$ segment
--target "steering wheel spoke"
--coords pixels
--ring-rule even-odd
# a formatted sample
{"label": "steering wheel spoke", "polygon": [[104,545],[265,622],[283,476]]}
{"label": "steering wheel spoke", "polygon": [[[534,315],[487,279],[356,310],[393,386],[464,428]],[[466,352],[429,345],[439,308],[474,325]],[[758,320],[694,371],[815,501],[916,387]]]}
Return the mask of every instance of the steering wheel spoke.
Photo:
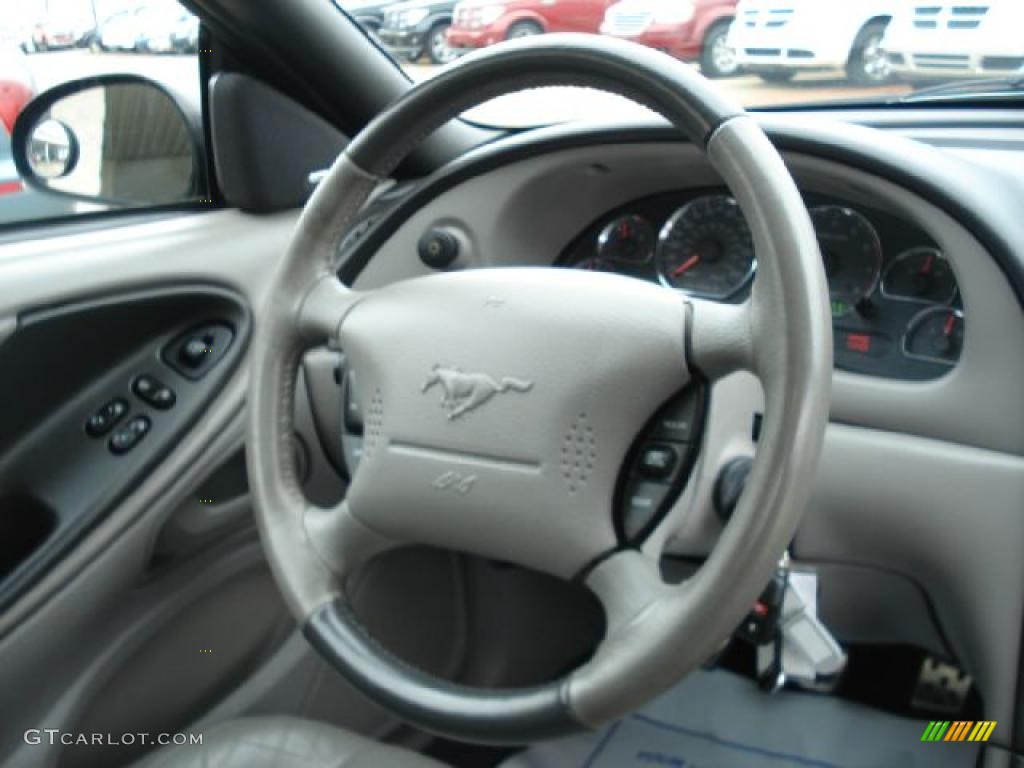
{"label": "steering wheel spoke", "polygon": [[387,551],[403,546],[406,542],[386,537],[370,528],[354,515],[347,500],[328,508],[308,504],[302,515],[302,524],[312,547],[337,580],[343,590],[348,579],[373,558]]}
{"label": "steering wheel spoke", "polygon": [[718,379],[738,370],[751,370],[754,364],[753,352],[755,331],[752,322],[752,305],[749,301],[739,305],[727,304],[697,299],[689,299],[689,329],[688,364],[710,380]]}
{"label": "steering wheel spoke", "polygon": [[345,286],[333,274],[323,274],[310,286],[301,304],[297,322],[298,331],[307,342],[315,343],[336,340],[346,315],[365,294],[353,291]]}
{"label": "steering wheel spoke", "polygon": [[670,595],[671,589],[660,578],[657,563],[654,558],[638,550],[626,550],[617,553],[598,564],[587,576],[584,583],[596,596],[605,610],[606,624],[605,644],[627,640],[632,628],[643,622],[645,616],[653,606]]}

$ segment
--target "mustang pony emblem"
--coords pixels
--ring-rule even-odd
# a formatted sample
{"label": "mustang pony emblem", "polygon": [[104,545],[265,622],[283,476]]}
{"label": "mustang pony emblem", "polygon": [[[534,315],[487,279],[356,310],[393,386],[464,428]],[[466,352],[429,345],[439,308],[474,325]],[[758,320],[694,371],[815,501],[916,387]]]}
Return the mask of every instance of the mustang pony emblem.
{"label": "mustang pony emblem", "polygon": [[460,369],[443,367],[435,365],[421,389],[424,394],[436,385],[441,385],[444,395],[441,406],[447,410],[449,420],[455,419],[487,402],[497,394],[512,391],[523,393],[530,391],[533,386],[533,382],[506,376],[496,382],[491,376],[481,373],[464,373]]}

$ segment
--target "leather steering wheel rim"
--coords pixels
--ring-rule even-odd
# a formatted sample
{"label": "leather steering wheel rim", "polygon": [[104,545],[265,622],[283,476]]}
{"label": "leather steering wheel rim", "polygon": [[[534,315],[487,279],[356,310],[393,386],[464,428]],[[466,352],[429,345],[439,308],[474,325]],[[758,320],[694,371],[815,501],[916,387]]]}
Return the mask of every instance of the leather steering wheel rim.
{"label": "leather steering wheel rim", "polygon": [[[411,723],[450,737],[477,742],[523,743],[600,725],[629,711],[669,687],[715,651],[747,612],[794,534],[807,500],[827,421],[832,365],[831,321],[824,273],[812,224],[797,188],[778,154],[755,122],[685,64],[650,49],[610,39],[575,35],[551,35],[501,44],[468,56],[416,87],[376,118],[343,152],[308,203],[258,319],[252,349],[247,459],[257,520],[269,563],[288,604],[315,648],[365,694]],[[742,305],[717,305],[608,275],[585,275],[563,270],[486,270],[418,278],[362,294],[341,285],[334,271],[338,243],[367,197],[423,137],[466,109],[501,94],[544,85],[584,85],[616,93],[648,106],[675,124],[709,159],[741,206],[753,234],[759,267],[750,299]],[[368,636],[347,607],[345,580],[374,555],[408,543],[436,544],[515,561],[568,578],[581,572],[607,611],[607,635],[592,659],[554,683],[525,689],[481,689],[443,682],[396,659]],[[739,369],[756,373],[765,390],[765,418],[758,451],[742,500],[704,565],[681,586],[663,584],[654,558],[609,540],[608,476],[624,459],[631,429],[694,374],[713,380]],[[339,343],[359,367],[363,401],[367,406],[367,450],[345,501],[332,510],[318,509],[305,500],[296,477],[291,445],[295,379],[301,352],[328,339]],[[519,396],[504,396],[462,419],[448,419],[418,396],[427,361],[458,354],[497,375],[528,370]],[[568,423],[570,431],[586,429],[602,447],[591,455],[593,478],[587,487],[568,486],[558,476],[557,446]],[[489,499],[430,495],[429,478],[448,466],[472,467],[477,487],[497,489]],[[608,359],[562,361],[586,335],[576,322],[600,323]],[[447,340],[461,322],[493,335],[494,344]],[[628,385],[637,398],[610,409],[595,408]],[[528,422],[523,403],[557,424],[550,429]],[[380,344],[399,344],[412,323],[416,344],[388,352]],[[518,423],[523,435],[509,431],[498,443],[484,433]],[[599,298],[615,302],[608,322],[592,308]],[[531,459],[492,458],[510,445]],[[548,329],[545,339],[524,339],[525,329]],[[628,365],[645,374],[629,380],[621,371]],[[417,318],[432,312],[437,329]]]}

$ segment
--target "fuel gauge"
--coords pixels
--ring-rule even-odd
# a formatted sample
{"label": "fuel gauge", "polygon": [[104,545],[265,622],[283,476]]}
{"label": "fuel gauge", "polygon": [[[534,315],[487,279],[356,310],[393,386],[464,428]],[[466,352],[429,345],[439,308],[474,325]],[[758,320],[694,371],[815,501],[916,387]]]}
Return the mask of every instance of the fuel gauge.
{"label": "fuel gauge", "polygon": [[951,302],[956,291],[956,280],[950,265],[941,252],[934,248],[926,247],[918,247],[904,252],[891,262],[882,277],[882,291],[885,296],[901,300],[937,304],[947,304]]}
{"label": "fuel gauge", "polygon": [[908,357],[952,366],[959,360],[963,344],[964,334],[964,316],[962,311],[948,307],[934,307],[923,310],[910,321],[904,336],[903,343],[904,354]]}

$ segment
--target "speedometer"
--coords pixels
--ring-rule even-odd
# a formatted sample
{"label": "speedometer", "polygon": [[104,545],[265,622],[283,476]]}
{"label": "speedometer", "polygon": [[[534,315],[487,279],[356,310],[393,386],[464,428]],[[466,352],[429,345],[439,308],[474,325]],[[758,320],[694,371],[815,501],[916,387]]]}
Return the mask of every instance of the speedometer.
{"label": "speedometer", "polygon": [[656,253],[657,274],[663,284],[691,295],[719,300],[729,298],[749,281],[755,268],[754,247],[750,230],[735,199],[722,195],[711,195],[695,199],[675,212],[662,228]]}
{"label": "speedometer", "polygon": [[876,230],[864,216],[846,207],[827,205],[814,208],[810,212],[824,262],[831,301],[833,315],[837,317],[845,315],[874,291],[878,283],[882,264],[882,247]]}

